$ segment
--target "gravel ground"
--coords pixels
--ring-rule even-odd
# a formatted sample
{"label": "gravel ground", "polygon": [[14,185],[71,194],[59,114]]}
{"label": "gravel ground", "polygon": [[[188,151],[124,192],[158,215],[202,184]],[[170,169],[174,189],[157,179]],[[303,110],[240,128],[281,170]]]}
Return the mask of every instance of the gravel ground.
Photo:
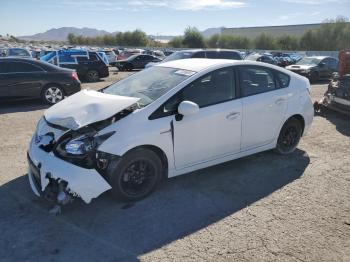
{"label": "gravel ground", "polygon": [[[72,205],[64,207],[62,215],[56,216],[48,214],[50,204],[34,196],[29,187],[26,175],[26,151],[37,122],[46,107],[35,101],[6,103],[0,106],[0,205],[0,261],[211,261],[350,261],[350,119],[330,111],[315,117],[309,135],[303,138],[296,152],[288,156],[280,156],[268,151],[165,181],[155,193],[146,199],[131,205],[116,203],[106,193],[88,205],[76,200]],[[83,84],[83,87],[100,88],[126,75],[126,73],[112,74],[108,79],[94,84]],[[313,86],[312,95],[314,100],[321,98],[327,84],[321,83]]]}

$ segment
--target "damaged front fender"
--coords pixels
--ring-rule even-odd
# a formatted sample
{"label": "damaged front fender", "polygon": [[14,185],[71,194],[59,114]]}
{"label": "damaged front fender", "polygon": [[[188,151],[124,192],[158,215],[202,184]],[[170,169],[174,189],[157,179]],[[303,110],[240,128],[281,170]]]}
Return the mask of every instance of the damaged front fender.
{"label": "damaged front fender", "polygon": [[[30,159],[36,167],[39,167],[41,189],[42,193],[49,184],[49,178],[63,180],[68,183],[67,188],[70,192],[80,197],[85,203],[90,203],[92,199],[97,197],[104,192],[112,188],[103,177],[94,169],[88,169],[74,165],[57,157],[51,152],[48,153],[41,149],[32,141],[30,147],[28,154]],[[30,174],[29,178],[31,186],[36,194],[33,179]]]}

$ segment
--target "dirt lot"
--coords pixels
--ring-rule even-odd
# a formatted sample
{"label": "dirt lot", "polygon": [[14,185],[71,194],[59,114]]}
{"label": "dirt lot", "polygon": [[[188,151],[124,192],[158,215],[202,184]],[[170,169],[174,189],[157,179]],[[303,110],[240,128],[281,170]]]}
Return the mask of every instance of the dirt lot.
{"label": "dirt lot", "polygon": [[[329,111],[321,116],[316,116],[309,135],[303,138],[295,154],[285,157],[267,152],[237,160],[165,181],[155,193],[148,198],[133,205],[126,205],[115,202],[106,194],[95,200],[89,205],[77,201],[63,209],[63,214],[56,216],[48,214],[50,204],[36,197],[30,190],[26,174],[26,150],[37,121],[46,108],[37,101],[27,101],[0,105],[0,261],[205,261],[350,261],[350,119]],[[84,84],[84,88],[100,88],[126,74],[114,74],[107,80],[94,84]],[[319,99],[327,86],[321,83],[313,86],[312,95],[314,99]]]}

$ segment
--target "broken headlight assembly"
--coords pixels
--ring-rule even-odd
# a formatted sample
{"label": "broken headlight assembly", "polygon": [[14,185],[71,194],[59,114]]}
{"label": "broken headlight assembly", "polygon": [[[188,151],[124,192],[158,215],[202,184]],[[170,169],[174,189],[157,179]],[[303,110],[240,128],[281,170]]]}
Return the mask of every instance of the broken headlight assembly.
{"label": "broken headlight assembly", "polygon": [[96,132],[89,133],[81,135],[71,136],[73,135],[69,135],[59,140],[55,149],[55,154],[59,157],[67,161],[82,167],[87,168],[95,168],[97,161],[97,149],[101,144],[115,133],[114,131],[101,135],[96,135]]}

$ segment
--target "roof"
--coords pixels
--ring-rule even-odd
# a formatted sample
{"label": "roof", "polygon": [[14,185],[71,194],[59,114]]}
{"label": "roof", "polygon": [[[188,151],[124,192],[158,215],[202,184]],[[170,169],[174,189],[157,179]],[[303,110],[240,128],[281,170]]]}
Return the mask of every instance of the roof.
{"label": "roof", "polygon": [[158,64],[154,66],[168,67],[177,68],[192,71],[198,72],[203,70],[214,66],[225,65],[233,65],[243,60],[239,60],[217,59],[213,59],[195,58],[192,58],[188,59],[184,59],[176,60]]}
{"label": "roof", "polygon": [[290,75],[291,71],[287,70],[284,68],[271,64],[248,60],[240,60],[218,59],[194,58],[184,59],[171,61],[163,63],[157,64],[154,66],[163,67],[168,67],[186,70],[197,72],[211,68],[215,67],[218,68],[227,66],[240,65],[246,65],[261,66],[269,68],[283,72]]}

